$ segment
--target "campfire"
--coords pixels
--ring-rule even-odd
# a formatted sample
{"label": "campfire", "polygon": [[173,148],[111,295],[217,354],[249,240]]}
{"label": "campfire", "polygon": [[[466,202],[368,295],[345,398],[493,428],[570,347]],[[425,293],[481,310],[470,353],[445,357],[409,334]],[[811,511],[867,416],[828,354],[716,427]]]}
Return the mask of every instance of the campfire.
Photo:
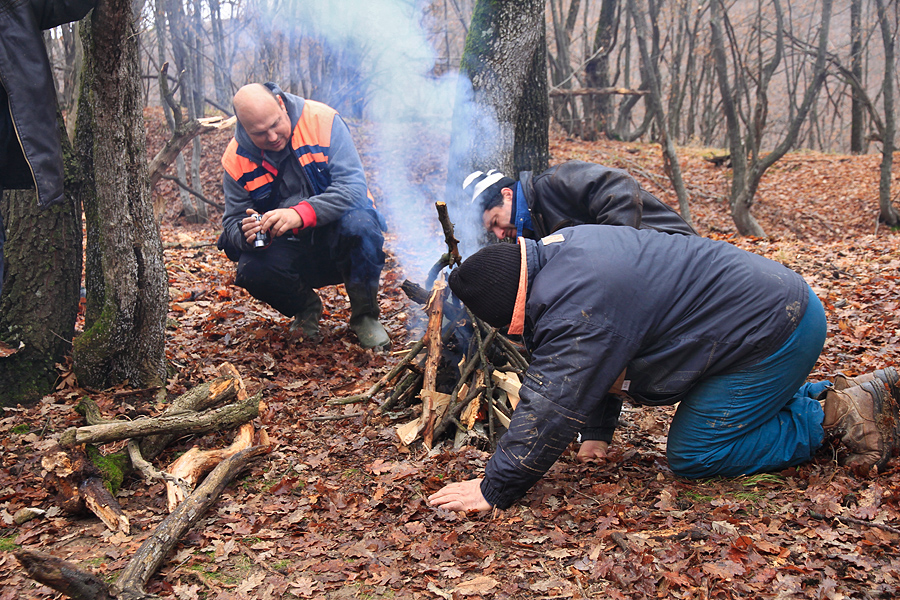
{"label": "campfire", "polygon": [[494,448],[499,437],[508,427],[512,413],[518,402],[518,392],[529,362],[527,352],[523,347],[476,317],[450,294],[442,273],[444,269],[461,263],[453,225],[449,219],[445,202],[437,202],[436,207],[448,249],[429,272],[429,289],[406,279],[401,287],[410,299],[423,307],[429,321],[424,336],[409,347],[401,361],[364,393],[333,400],[330,405],[380,401],[379,412],[397,418],[408,413],[410,408],[421,402],[421,411],[416,419],[397,425],[397,432],[401,442],[408,446],[420,438],[429,450],[446,435],[453,434],[455,447],[468,443]]}

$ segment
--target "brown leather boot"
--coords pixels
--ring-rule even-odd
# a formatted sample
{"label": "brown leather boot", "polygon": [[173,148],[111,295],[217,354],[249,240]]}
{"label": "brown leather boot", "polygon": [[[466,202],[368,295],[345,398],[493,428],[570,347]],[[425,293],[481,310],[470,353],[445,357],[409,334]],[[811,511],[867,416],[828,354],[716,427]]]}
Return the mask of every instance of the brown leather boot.
{"label": "brown leather boot", "polygon": [[834,389],[838,390],[842,390],[859,385],[867,381],[878,379],[882,381],[896,400],[900,401],[900,375],[892,366],[887,368],[854,377],[849,377],[839,373],[834,378]]}
{"label": "brown leather boot", "polygon": [[842,460],[842,464],[863,475],[871,474],[872,467],[876,473],[884,468],[897,444],[898,433],[897,404],[882,381],[876,377],[859,385],[840,390],[832,389],[827,391],[823,406],[825,414],[823,425],[827,433],[837,436],[849,452]]}

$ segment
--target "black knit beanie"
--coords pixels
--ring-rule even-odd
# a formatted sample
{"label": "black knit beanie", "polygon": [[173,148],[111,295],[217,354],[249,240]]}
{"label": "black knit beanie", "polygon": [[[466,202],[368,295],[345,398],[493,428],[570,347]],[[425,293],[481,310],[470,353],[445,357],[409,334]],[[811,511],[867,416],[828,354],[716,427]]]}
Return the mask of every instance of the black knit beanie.
{"label": "black knit beanie", "polygon": [[518,289],[521,258],[519,245],[510,243],[494,243],[479,250],[450,273],[449,285],[454,294],[479,318],[494,327],[503,327],[509,325],[512,319]]}

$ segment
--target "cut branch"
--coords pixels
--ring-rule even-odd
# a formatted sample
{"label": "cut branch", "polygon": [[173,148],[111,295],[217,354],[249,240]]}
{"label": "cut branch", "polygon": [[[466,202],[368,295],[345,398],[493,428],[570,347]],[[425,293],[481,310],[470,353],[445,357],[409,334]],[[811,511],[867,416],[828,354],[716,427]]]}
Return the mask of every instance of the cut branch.
{"label": "cut branch", "polygon": [[139,548],[114,585],[115,597],[119,600],[137,600],[147,597],[143,587],[181,537],[213,504],[228,484],[242,471],[247,467],[252,459],[269,451],[268,445],[258,445],[242,451],[224,460],[212,471],[198,488],[189,496],[155,529],[153,533]]}
{"label": "cut branch", "polygon": [[198,413],[186,413],[150,418],[145,418],[124,422],[119,421],[70,429],[64,433],[60,440],[61,445],[65,441],[67,445],[80,444],[100,444],[137,437],[164,434],[175,436],[190,434],[204,433],[218,429],[226,429],[249,421],[259,415],[261,393],[247,400]]}

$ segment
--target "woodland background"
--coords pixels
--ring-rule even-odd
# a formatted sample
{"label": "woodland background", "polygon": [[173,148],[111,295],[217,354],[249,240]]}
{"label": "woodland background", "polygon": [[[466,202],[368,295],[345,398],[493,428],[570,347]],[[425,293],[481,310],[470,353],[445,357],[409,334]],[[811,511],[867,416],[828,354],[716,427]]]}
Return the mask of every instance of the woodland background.
{"label": "woodland background", "polygon": [[[889,598],[900,593],[900,461],[895,457],[877,479],[859,480],[836,464],[836,449],[827,444],[814,462],[777,474],[695,482],[674,477],[665,463],[665,433],[672,409],[626,407],[608,466],[581,466],[566,455],[520,504],[495,515],[463,516],[429,508],[424,498],[448,481],[476,476],[489,455],[487,446],[425,448],[400,444],[393,427],[414,417],[417,406],[381,416],[376,403],[331,407],[328,400],[363,391],[399,360],[398,355],[362,351],[346,326],[349,307],[341,286],[325,290],[324,340],[316,345],[292,343],[285,334],[290,321],[232,285],[232,265],[215,248],[222,202],[218,159],[232,132],[225,130],[198,137],[171,171],[183,185],[161,180],[155,188],[169,296],[165,325],[166,398],[209,379],[222,362],[232,362],[267,405],[256,424],[267,428],[275,449],[232,486],[153,577],[148,591],[180,599],[205,598]],[[646,95],[574,93],[607,86],[639,91],[652,78],[639,59],[633,13],[621,2],[547,2],[548,98],[553,118],[546,161],[582,159],[626,169],[647,189],[674,207],[681,206],[665,156],[667,141],[674,142],[694,224],[699,232],[782,262],[803,275],[826,305],[830,335],[812,378],[859,373],[900,363],[900,235],[882,220],[883,135],[896,82],[885,88],[885,49],[876,12],[881,5],[897,33],[897,2],[854,2],[834,8],[827,48],[841,64],[850,64],[851,7],[859,7],[864,89],[871,102],[854,129],[852,87],[840,69],[829,71],[788,153],[761,174],[751,211],[767,236],[741,236],[733,215],[734,167],[729,165],[721,92],[712,70],[708,3],[643,3],[669,118],[651,118]],[[424,284],[425,273],[444,250],[433,202],[447,198],[455,75],[475,5],[450,0],[431,4],[347,3],[329,30],[367,33],[364,41],[337,43],[314,18],[315,3],[139,4],[141,74],[148,157],[172,135],[156,89],[160,64],[168,60],[185,117],[227,112],[234,87],[250,80],[278,80],[286,89],[339,106],[352,126],[375,194],[391,225],[380,307],[397,351],[421,336],[425,317],[398,287],[406,277]],[[94,387],[76,379],[70,361],[61,361],[54,390],[32,406],[6,407],[0,423],[3,450],[0,468],[0,598],[50,598],[54,592],[27,579],[10,552],[18,548],[43,549],[111,580],[166,513],[163,487],[127,478],[116,496],[136,524],[131,535],[113,534],[93,517],[73,518],[59,512],[44,485],[40,457],[67,427],[84,422],[73,408],[84,395],[94,399],[108,418],[132,419],[164,409],[154,391],[134,392],[132,382]],[[744,122],[753,124],[759,159],[785,139],[813,71],[808,47],[788,44],[768,92],[759,96],[752,76],[738,77]],[[751,72],[774,42],[775,5],[782,7],[794,39],[813,44],[822,13],[818,3],[738,2],[726,5],[730,50]],[[77,43],[67,47],[65,27],[47,35],[60,69],[61,104],[67,106],[65,65],[77,64]],[[231,431],[182,439],[159,458],[161,467],[192,446],[211,448],[230,444]],[[614,66],[607,84],[588,81],[589,63],[603,54]],[[613,7],[616,41],[595,46],[604,8]],[[16,525],[12,516],[24,506],[47,509],[44,517]],[[88,307],[82,302],[75,328],[80,333]],[[608,113],[594,107],[596,98],[610,100]],[[408,36],[396,28],[411,23]]]}

